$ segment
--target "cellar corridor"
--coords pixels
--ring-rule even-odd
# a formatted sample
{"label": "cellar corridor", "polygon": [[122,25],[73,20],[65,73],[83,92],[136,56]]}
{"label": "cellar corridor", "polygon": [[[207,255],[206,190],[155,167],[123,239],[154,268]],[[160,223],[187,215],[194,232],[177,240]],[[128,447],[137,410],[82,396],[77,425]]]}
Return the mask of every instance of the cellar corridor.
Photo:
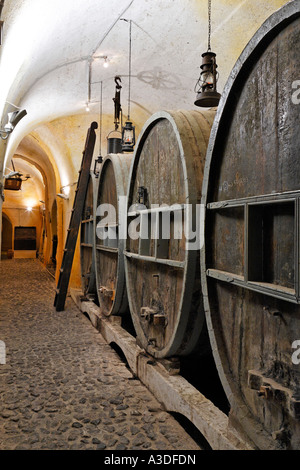
{"label": "cellar corridor", "polygon": [[55,282],[38,259],[4,259],[0,265],[0,421],[0,450],[29,450],[33,449],[56,450],[72,449],[77,450],[146,450],[200,450],[199,446],[185,431],[171,415],[166,412],[146,388],[135,378],[115,351],[108,345],[86,317],[77,308],[69,296],[66,301],[65,310],[58,313],[53,306]]}

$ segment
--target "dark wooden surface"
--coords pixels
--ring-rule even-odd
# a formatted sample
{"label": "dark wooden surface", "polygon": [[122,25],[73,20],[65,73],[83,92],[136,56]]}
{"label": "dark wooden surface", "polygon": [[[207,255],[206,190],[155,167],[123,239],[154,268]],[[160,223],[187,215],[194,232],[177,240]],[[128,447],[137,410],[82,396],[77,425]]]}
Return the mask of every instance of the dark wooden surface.
{"label": "dark wooden surface", "polygon": [[128,313],[128,305],[126,292],[124,266],[124,240],[119,240],[119,232],[120,216],[125,222],[126,218],[124,212],[125,206],[121,215],[120,211],[119,204],[119,198],[126,196],[128,177],[132,156],[125,154],[112,154],[107,156],[103,163],[102,169],[99,178],[99,185],[97,197],[97,207],[103,204],[109,204],[115,209],[108,214],[107,213],[102,217],[96,216],[96,224],[101,224],[103,219],[106,221],[106,225],[115,234],[115,238],[109,237],[105,240],[96,237],[96,281],[98,298],[102,313],[107,316]]}
{"label": "dark wooden surface", "polygon": [[[299,194],[288,192],[300,190],[300,169],[299,160],[300,138],[299,125],[300,107],[292,101],[293,82],[300,78],[300,3],[296,0],[272,16],[254,38],[239,60],[226,87],[222,105],[219,109],[212,132],[205,177],[203,202],[209,206],[206,212],[205,250],[201,252],[203,289],[208,295],[205,299],[206,314],[210,329],[210,336],[219,373],[232,408],[231,419],[235,426],[244,431],[259,448],[300,448],[300,366],[292,363],[292,342],[300,338],[299,279]],[[262,394],[261,386],[270,387],[270,394]]]}
{"label": "dark wooden surface", "polygon": [[[198,251],[192,250],[187,253],[183,225],[181,221],[183,237],[179,240],[174,237],[172,222],[169,240],[152,240],[148,243],[128,238],[126,250],[126,280],[131,314],[140,343],[148,352],[156,357],[167,357],[171,355],[184,355],[194,350],[203,327],[204,318],[198,266],[199,264]],[[196,111],[178,112],[158,114],[152,117],[152,121],[145,125],[143,134],[137,147],[130,182],[128,207],[138,203],[138,187],[145,187],[147,191],[147,207],[190,203],[194,208],[201,198],[201,187],[206,150],[211,126],[215,112],[210,110],[203,113]],[[149,217],[149,222],[152,228],[155,222]],[[129,216],[128,224],[135,220]],[[156,260],[161,257],[163,261]],[[181,212],[182,222],[184,218]]]}
{"label": "dark wooden surface", "polygon": [[96,298],[95,256],[95,210],[96,200],[95,202],[97,180],[91,172],[90,176],[82,216],[80,238],[80,253],[81,271],[82,287],[84,295],[91,296]]}

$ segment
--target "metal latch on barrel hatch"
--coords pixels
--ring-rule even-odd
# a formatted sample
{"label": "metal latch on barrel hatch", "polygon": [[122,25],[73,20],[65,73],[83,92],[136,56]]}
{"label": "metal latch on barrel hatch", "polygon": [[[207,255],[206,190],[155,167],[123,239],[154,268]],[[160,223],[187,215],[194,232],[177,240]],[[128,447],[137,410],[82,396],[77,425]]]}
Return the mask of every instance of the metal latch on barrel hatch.
{"label": "metal latch on barrel hatch", "polygon": [[115,295],[115,290],[107,288],[108,287],[102,286],[99,288],[99,292],[105,297],[109,297],[112,301],[114,299]]}
{"label": "metal latch on barrel hatch", "polygon": [[161,326],[166,327],[167,325],[167,319],[165,315],[160,313],[156,310],[152,309],[148,307],[141,307],[140,313],[141,317],[145,319],[149,324],[153,324],[155,326]]}

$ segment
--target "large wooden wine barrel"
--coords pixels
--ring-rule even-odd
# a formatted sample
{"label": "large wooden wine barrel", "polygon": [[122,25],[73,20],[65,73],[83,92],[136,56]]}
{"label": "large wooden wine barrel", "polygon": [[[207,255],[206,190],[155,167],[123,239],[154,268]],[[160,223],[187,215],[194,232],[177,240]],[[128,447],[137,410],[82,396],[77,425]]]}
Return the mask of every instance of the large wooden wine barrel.
{"label": "large wooden wine barrel", "polygon": [[82,289],[85,296],[96,299],[97,298],[96,287],[95,262],[95,230],[94,226],[95,222],[95,218],[97,187],[97,179],[92,171],[90,174],[87,191],[81,222],[80,241],[80,257],[81,271]]}
{"label": "large wooden wine barrel", "polygon": [[230,420],[258,449],[300,449],[300,366],[296,348],[300,335],[299,219],[300,195],[300,102],[298,93],[300,82],[300,0],[289,3],[270,17],[262,26],[249,43],[238,60],[225,87],[211,133],[204,176],[202,203],[207,207],[201,223],[205,233],[205,244],[201,251],[202,285],[206,317],[214,356],[221,380],[231,406]]}
{"label": "large wooden wine barrel", "polygon": [[124,264],[124,249],[126,234],[126,198],[128,178],[132,156],[125,154],[109,154],[104,158],[99,177],[99,182],[97,199],[96,222],[96,281],[98,298],[101,310],[106,316],[123,314],[128,312],[128,303],[126,291]]}
{"label": "large wooden wine barrel", "polygon": [[205,156],[215,109],[204,112],[191,111],[157,112],[146,122],[137,142],[128,189],[128,236],[125,254],[125,263],[127,291],[131,315],[139,342],[145,350],[155,357],[162,358],[174,355],[186,355],[193,351],[204,328],[205,322],[199,278],[199,247],[196,242],[192,243],[185,226],[189,221],[188,217],[195,223],[201,197],[201,189]]}

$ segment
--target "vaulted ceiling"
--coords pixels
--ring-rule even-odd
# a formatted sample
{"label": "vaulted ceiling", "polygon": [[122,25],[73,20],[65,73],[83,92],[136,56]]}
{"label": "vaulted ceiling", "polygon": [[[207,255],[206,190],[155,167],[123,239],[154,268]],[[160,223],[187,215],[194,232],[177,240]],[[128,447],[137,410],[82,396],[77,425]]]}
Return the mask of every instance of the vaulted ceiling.
{"label": "vaulted ceiling", "polygon": [[[129,81],[129,32],[131,19],[131,72],[130,115],[139,130],[153,113],[162,109],[195,109],[194,103],[195,97],[194,87],[200,73],[201,53],[207,50],[208,16],[207,0],[63,0],[5,0],[0,19],[4,21],[2,44],[0,48],[0,113],[2,117],[1,128],[6,123],[7,112],[15,109],[10,103],[27,110],[27,114],[16,127],[9,139],[6,157],[8,162],[26,136],[32,134],[48,148],[60,170],[62,166],[70,166],[61,155],[67,155],[71,162],[77,133],[82,141],[88,121],[100,120],[100,97],[102,88],[102,138],[104,146],[106,136],[113,128],[115,84],[114,77],[121,76],[121,100],[124,117],[128,113]],[[276,10],[287,2],[282,0],[212,0],[212,49],[217,55],[219,75],[218,91],[221,92],[232,69],[241,52],[261,24]],[[72,170],[66,169],[68,181],[74,177]],[[108,67],[104,68],[105,56]],[[86,102],[90,108],[86,112]],[[5,155],[0,155],[2,163]],[[36,155],[39,160],[40,149]]]}

